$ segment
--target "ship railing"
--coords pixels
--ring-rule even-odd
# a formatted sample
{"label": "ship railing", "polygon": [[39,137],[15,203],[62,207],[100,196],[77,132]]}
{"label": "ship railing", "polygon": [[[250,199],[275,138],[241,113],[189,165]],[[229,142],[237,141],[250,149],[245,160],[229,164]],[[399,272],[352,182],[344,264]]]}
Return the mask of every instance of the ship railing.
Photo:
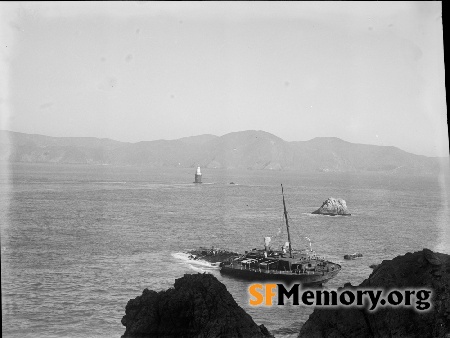
{"label": "ship railing", "polygon": [[261,269],[251,268],[244,266],[240,265],[240,270],[245,270],[255,272],[270,274],[283,274],[290,275],[294,274],[303,275],[312,275],[316,273],[318,272],[314,270],[307,270],[303,272],[299,271],[298,273],[294,271],[276,270],[271,270]]}
{"label": "ship railing", "polygon": [[269,274],[290,274],[311,275],[319,273],[334,271],[333,267],[330,268],[332,269],[317,268],[301,271],[302,270],[295,271],[297,270],[274,270],[270,269],[260,268],[251,267],[245,264],[244,265],[240,264],[236,266],[235,262],[229,262],[231,263],[226,263],[223,265],[228,266],[234,268],[238,268],[241,270],[247,270],[249,271],[262,273]]}

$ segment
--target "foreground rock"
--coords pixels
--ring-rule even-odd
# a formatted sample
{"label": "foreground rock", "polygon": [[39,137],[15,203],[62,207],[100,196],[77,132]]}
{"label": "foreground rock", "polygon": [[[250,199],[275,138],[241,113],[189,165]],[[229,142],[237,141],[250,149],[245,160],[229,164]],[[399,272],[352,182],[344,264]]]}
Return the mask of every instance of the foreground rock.
{"label": "foreground rock", "polygon": [[312,213],[313,214],[318,214],[335,216],[338,215],[348,216],[352,215],[348,212],[347,206],[345,200],[341,199],[335,199],[331,197],[324,201],[321,207]]}
{"label": "foreground rock", "polygon": [[131,337],[186,337],[230,337],[262,337],[272,337],[263,325],[259,326],[252,319],[235,301],[224,285],[217,280],[212,274],[201,274],[191,275],[187,274],[175,281],[174,287],[165,291],[157,292],[145,289],[142,295],[130,300],[126,306],[126,314],[122,319],[122,324],[127,328],[122,338]]}
{"label": "foreground rock", "polygon": [[[374,288],[381,287],[385,289],[396,288],[402,289],[411,288],[425,288],[432,289],[434,293],[432,300],[432,309],[426,312],[419,312],[414,309],[400,308],[380,308],[374,313],[367,310],[354,308],[348,309],[315,309],[302,328],[299,337],[385,337],[450,337],[450,255],[435,253],[427,249],[421,251],[400,256],[388,261],[384,261],[374,269],[369,278],[362,282],[359,286]],[[347,284],[343,287],[352,288],[351,284]]]}

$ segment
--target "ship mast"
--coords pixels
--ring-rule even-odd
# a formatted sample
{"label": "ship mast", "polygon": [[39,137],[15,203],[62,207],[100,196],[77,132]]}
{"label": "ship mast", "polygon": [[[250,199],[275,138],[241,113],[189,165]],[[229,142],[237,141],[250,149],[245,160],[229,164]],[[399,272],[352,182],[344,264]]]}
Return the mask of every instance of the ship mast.
{"label": "ship mast", "polygon": [[286,207],[285,203],[284,192],[282,184],[281,183],[282,193],[283,199],[284,213],[286,224],[288,237],[289,245],[289,250],[290,258],[292,258],[292,249],[290,236],[288,220]]}

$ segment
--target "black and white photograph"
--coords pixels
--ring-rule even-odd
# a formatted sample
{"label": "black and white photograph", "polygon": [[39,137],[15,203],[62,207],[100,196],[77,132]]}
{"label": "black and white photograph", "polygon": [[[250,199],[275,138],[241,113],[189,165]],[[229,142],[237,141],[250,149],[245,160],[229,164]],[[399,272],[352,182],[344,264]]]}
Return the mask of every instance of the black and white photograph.
{"label": "black and white photograph", "polygon": [[442,2],[329,2],[198,1],[38,2],[4,2],[0,4],[0,200],[2,337],[9,338],[139,338],[239,338],[450,337],[450,172],[442,11]]}

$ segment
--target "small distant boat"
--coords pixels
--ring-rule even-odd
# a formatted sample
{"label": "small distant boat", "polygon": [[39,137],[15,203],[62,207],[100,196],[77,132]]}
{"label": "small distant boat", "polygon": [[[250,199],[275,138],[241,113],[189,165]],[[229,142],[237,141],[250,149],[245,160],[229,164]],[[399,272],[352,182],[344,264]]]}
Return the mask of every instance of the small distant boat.
{"label": "small distant boat", "polygon": [[265,241],[264,249],[254,249],[238,257],[232,257],[222,262],[220,273],[239,278],[251,280],[274,281],[296,282],[305,285],[314,286],[323,284],[337,275],[341,269],[340,265],[317,256],[315,252],[311,249],[311,241],[309,249],[301,250],[294,250],[291,245],[288,220],[283,190],[283,185],[282,189],[284,212],[284,216],[287,230],[288,240],[281,250],[272,250],[269,245],[271,238],[266,236]]}
{"label": "small distant boat", "polygon": [[358,258],[362,258],[360,257],[364,256],[360,253],[352,253],[354,254],[344,255],[344,259],[349,260],[353,260]]}

